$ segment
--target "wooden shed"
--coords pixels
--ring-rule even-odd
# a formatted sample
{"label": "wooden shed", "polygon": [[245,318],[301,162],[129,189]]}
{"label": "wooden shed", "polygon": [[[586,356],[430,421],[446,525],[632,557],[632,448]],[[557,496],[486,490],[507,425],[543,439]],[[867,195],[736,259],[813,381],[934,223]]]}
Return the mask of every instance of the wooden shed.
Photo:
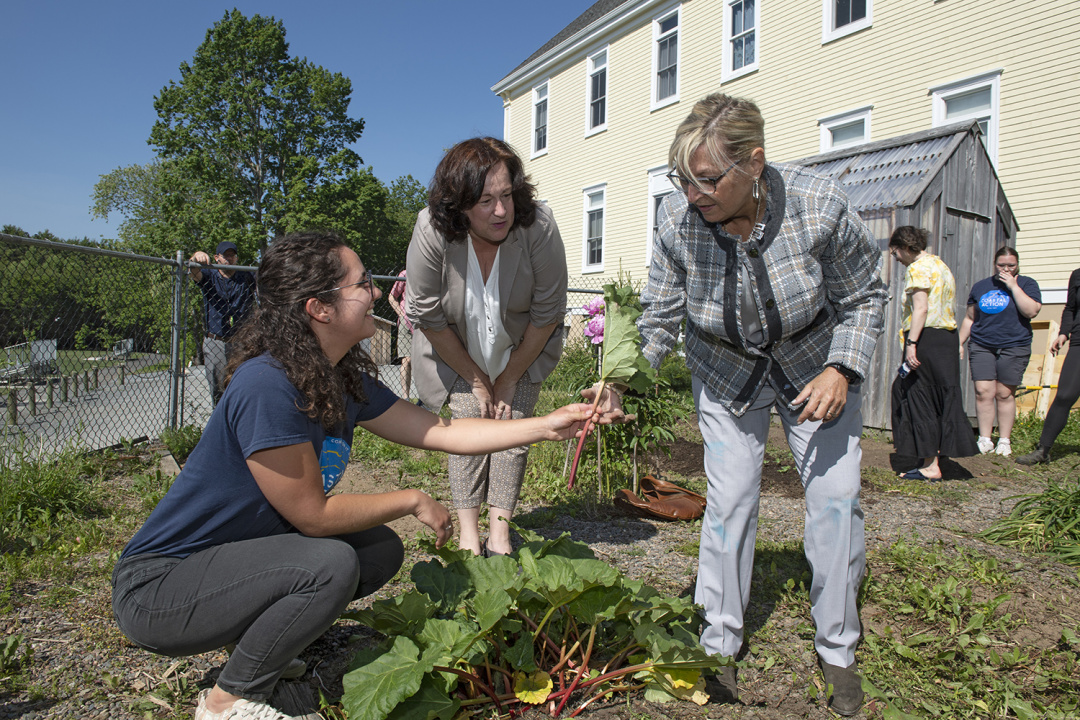
{"label": "wooden shed", "polygon": [[[895,227],[913,225],[926,228],[931,234],[929,251],[941,257],[956,277],[956,321],[963,321],[968,293],[974,282],[992,274],[993,255],[1001,245],[1014,245],[1019,227],[985,147],[977,121],[970,121],[856,146],[794,161],[840,181],[857,211],[874,234],[884,255],[882,275],[890,293],[884,327],[864,389],[863,408],[864,424],[869,427],[890,428],[890,388],[903,356],[900,335],[904,267],[887,255],[888,238]],[[961,382],[967,414],[975,416],[974,390],[966,361],[961,364]]]}

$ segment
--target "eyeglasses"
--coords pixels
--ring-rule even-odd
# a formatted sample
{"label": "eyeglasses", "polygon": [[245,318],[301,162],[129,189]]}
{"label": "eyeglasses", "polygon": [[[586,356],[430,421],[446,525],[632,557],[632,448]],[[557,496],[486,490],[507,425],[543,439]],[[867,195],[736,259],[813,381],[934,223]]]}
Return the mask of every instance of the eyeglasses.
{"label": "eyeglasses", "polygon": [[690,185],[692,184],[702,192],[710,194],[715,192],[716,187],[724,177],[732,171],[738,165],[743,161],[737,161],[731,165],[719,175],[714,177],[699,177],[692,180],[681,175],[677,169],[672,172],[667,174],[666,176],[676,189],[687,194]]}
{"label": "eyeglasses", "polygon": [[347,284],[319,292],[318,295],[323,295],[354,286],[366,287],[369,291],[374,289],[376,287],[373,280],[370,270],[365,270],[364,274],[361,280],[357,282]]}
{"label": "eyeglasses", "polygon": [[1019,265],[1016,263],[1004,263],[998,262],[1000,263],[996,263],[996,267],[1002,269],[1016,269]]}

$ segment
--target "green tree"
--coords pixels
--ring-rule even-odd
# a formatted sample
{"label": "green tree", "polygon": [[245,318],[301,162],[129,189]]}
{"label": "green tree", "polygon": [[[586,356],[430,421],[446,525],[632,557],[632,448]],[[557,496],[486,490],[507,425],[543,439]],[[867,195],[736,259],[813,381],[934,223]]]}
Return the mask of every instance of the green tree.
{"label": "green tree", "polygon": [[406,253],[418,213],[427,206],[428,198],[427,188],[409,174],[398,178],[390,184],[387,214],[394,225],[394,237],[392,243],[396,249],[400,249],[400,258],[396,265],[389,267],[404,267]]}
{"label": "green tree", "polygon": [[[149,140],[161,159],[170,161],[200,203],[210,203],[218,210],[233,207],[243,214],[242,225],[233,227],[232,219],[207,228],[209,246],[225,238],[235,241],[248,256],[265,248],[269,239],[297,224],[289,214],[311,215],[320,202],[316,196],[330,186],[353,183],[362,162],[358,155],[347,147],[360,137],[365,122],[347,116],[352,88],[350,79],[299,58],[289,57],[283,22],[257,15],[248,18],[234,9],[209,30],[191,62],[180,64],[181,79],[164,87],[154,103],[158,116]],[[228,236],[230,229],[239,232],[240,237]]]}
{"label": "green tree", "polygon": [[185,173],[177,162],[156,160],[145,165],[133,165],[119,168],[101,177],[95,185],[91,209],[94,216],[105,219],[116,212],[124,218],[118,229],[118,236],[127,250],[146,255],[172,257],[178,249],[186,256],[195,250],[212,250],[216,243],[226,239],[239,242],[245,222],[243,210]]}

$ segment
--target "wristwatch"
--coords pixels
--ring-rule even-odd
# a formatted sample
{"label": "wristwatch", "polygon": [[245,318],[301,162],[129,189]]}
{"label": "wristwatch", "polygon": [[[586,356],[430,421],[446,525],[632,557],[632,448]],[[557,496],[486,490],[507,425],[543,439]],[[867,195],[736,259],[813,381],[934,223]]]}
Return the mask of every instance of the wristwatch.
{"label": "wristwatch", "polygon": [[837,363],[830,363],[825,366],[827,367],[831,367],[838,371],[847,381],[850,386],[854,386],[861,383],[862,379],[856,372],[841,364]]}

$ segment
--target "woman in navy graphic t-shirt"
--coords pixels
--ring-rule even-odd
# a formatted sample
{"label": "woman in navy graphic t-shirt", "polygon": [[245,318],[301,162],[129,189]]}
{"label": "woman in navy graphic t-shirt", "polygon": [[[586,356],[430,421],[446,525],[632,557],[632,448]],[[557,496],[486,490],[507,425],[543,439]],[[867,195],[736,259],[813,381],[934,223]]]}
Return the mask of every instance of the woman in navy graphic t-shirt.
{"label": "woman in navy graphic t-shirt", "polygon": [[[961,360],[967,343],[971,374],[976,389],[976,411],[979,433],[977,444],[981,453],[995,452],[1006,457],[1011,454],[1011,432],[1016,412],[1015,389],[1021,382],[1029,360],[1032,337],[1031,320],[1041,309],[1041,292],[1035,280],[1019,274],[1019,258],[1015,249],[1006,246],[999,249],[995,255],[995,274],[975,283],[968,297],[966,315],[959,332]],[[996,447],[991,437],[996,417],[999,437]]]}

